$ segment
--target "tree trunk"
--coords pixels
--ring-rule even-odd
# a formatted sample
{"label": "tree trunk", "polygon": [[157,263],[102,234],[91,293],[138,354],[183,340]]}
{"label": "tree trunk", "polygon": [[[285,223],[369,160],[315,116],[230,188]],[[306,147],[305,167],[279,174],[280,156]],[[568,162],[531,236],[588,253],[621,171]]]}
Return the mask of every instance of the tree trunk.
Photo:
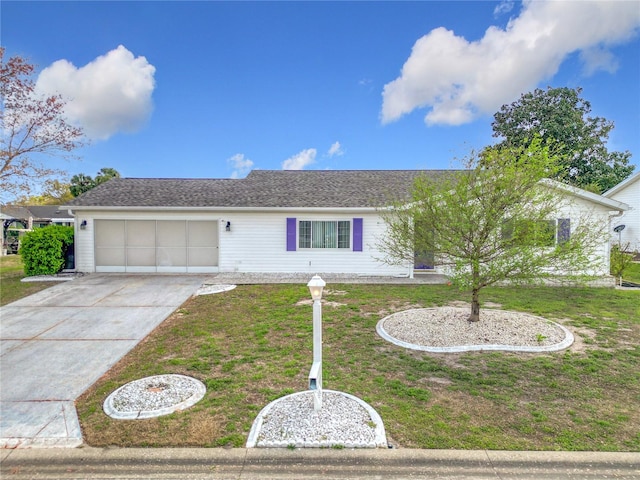
{"label": "tree trunk", "polygon": [[472,298],[471,313],[468,319],[469,322],[478,322],[480,319],[479,314],[480,316],[479,289],[473,289],[472,294]]}

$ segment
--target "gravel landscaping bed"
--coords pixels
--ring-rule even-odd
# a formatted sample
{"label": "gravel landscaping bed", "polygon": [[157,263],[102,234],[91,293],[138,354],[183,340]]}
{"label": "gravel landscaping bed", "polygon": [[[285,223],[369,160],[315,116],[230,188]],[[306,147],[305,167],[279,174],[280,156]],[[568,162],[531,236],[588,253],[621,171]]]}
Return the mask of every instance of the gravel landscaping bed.
{"label": "gravel landscaping bed", "polygon": [[202,399],[206,392],[206,387],[198,379],[181,375],[168,374],[149,377],[127,383],[110,394],[105,401],[103,407],[106,414],[117,419],[143,419],[165,415],[188,408]]}
{"label": "gravel landscaping bed", "polygon": [[450,352],[476,350],[499,350],[536,352],[561,350],[573,344],[573,335],[564,327],[554,322],[527,313],[488,309],[481,309],[480,322],[468,322],[469,308],[439,307],[437,308],[414,309],[396,313],[384,318],[378,323],[377,330],[382,337],[398,345],[413,349],[437,352]]}
{"label": "gravel landscaping bed", "polygon": [[300,392],[276,400],[263,409],[258,416],[250,433],[247,447],[315,447],[374,448],[387,446],[384,428],[381,418],[369,405],[356,397],[340,392],[322,390],[322,406],[319,411],[314,410],[313,391]]}

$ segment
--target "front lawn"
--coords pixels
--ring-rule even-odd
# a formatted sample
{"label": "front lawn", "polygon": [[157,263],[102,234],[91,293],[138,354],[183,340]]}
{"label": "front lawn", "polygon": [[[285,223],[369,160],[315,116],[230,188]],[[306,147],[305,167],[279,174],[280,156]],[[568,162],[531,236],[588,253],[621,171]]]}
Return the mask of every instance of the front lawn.
{"label": "front lawn", "polygon": [[[640,451],[640,291],[569,288],[498,288],[486,290],[483,301],[502,305],[502,309],[528,312],[561,322],[575,333],[578,341],[570,350],[549,354],[484,353],[436,354],[406,350],[381,340],[374,331],[377,321],[390,313],[410,308],[444,305],[467,300],[467,296],[448,286],[328,285],[323,309],[324,345],[324,387],[356,395],[371,404],[383,418],[390,443],[400,447],[461,449]],[[77,405],[86,442],[94,446],[244,446],[254,418],[263,407],[278,397],[305,389],[312,358],[312,310],[305,285],[242,285],[229,292],[192,298],[78,400]],[[102,413],[102,403],[110,392],[132,380],[163,373],[180,373],[198,378],[207,385],[206,398],[188,410],[155,419],[131,421],[114,420]]]}
{"label": "front lawn", "polygon": [[57,282],[21,282],[21,279],[25,277],[23,269],[23,264],[20,255],[8,255],[4,256],[0,256],[0,306],[7,304],[56,284]]}
{"label": "front lawn", "polygon": [[636,283],[640,283],[640,262],[635,262],[630,265],[623,275],[623,279],[632,282]]}

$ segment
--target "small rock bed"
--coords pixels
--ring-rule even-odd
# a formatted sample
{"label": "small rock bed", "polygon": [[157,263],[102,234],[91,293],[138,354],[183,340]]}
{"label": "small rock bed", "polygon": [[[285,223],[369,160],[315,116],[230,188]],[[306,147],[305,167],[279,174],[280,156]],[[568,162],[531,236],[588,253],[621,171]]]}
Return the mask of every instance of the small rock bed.
{"label": "small rock bed", "polygon": [[435,352],[454,352],[488,350],[535,352],[557,351],[568,347],[573,343],[574,337],[567,329],[559,324],[528,313],[488,309],[481,309],[480,322],[471,322],[467,320],[470,312],[468,308],[446,307],[414,309],[396,313],[388,316],[379,321],[376,328],[379,335],[392,343],[411,349]]}
{"label": "small rock bed", "polygon": [[386,448],[387,444],[384,426],[380,417],[374,409],[362,400],[346,393],[323,389],[322,406],[318,411],[314,410],[313,391],[303,391],[280,398],[271,403],[260,412],[250,432],[247,447],[280,448],[341,448]]}
{"label": "small rock bed", "polygon": [[206,392],[206,386],[197,379],[181,375],[169,374],[149,377],[127,383],[110,394],[102,405],[106,414],[113,418],[126,420],[151,418],[165,415],[191,407],[203,398]]}
{"label": "small rock bed", "polygon": [[206,295],[220,293],[232,290],[236,288],[236,285],[230,284],[204,284],[197,290],[194,296]]}

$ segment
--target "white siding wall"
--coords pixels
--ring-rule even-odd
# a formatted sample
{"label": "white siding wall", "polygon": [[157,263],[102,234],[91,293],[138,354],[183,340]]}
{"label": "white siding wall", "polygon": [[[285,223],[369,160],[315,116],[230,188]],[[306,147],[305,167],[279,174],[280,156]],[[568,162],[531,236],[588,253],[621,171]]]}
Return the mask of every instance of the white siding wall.
{"label": "white siding wall", "polygon": [[[610,272],[610,244],[608,240],[608,233],[611,223],[612,212],[608,210],[604,206],[600,206],[585,200],[574,197],[570,199],[571,203],[560,207],[558,213],[557,218],[571,218],[571,231],[578,227],[582,220],[594,225],[600,237],[599,243],[592,255],[591,267],[588,271],[580,273],[597,276],[609,276]],[[561,274],[564,272],[557,272]]]}
{"label": "white siding wall", "polygon": [[[280,213],[258,212],[249,213],[235,212],[197,212],[193,211],[179,212],[147,212],[125,211],[119,212],[97,211],[88,212],[76,211],[76,270],[86,272],[95,272],[94,243],[94,219],[181,220],[219,220],[219,272],[307,273],[342,273],[362,275],[410,275],[412,266],[388,266],[375,260],[383,256],[375,247],[377,239],[385,230],[384,222],[374,213],[322,213],[284,212]],[[296,251],[286,251],[286,219],[293,217],[300,220],[350,220],[363,217],[363,252],[352,252],[353,241],[349,249],[296,249]],[[227,232],[225,228],[227,221],[231,221],[231,231]],[[80,230],[83,219],[87,221],[86,229]]]}
{"label": "white siding wall", "polygon": [[[622,216],[614,219],[612,228],[618,225],[624,224],[625,228],[621,235],[621,240],[623,245],[629,242],[631,250],[640,251],[640,179],[639,178],[609,198],[628,204],[631,210],[626,211]],[[613,241],[618,242],[618,234],[613,233]]]}
{"label": "white siding wall", "polygon": [[[365,275],[409,275],[409,266],[390,266],[380,263],[375,259],[383,256],[375,249],[376,239],[385,229],[383,222],[376,214],[349,213],[305,214],[301,212],[287,213],[235,213],[226,215],[223,219],[232,221],[232,232],[223,231],[221,235],[220,252],[220,271],[224,272],[307,273],[343,273]],[[350,249],[300,249],[296,243],[296,251],[287,251],[286,246],[286,218],[295,218],[299,220],[351,220],[355,218],[363,218],[363,252],[352,252],[353,242]],[[353,225],[350,232],[353,236]]]}
{"label": "white siding wall", "polygon": [[[392,266],[383,264],[378,259],[384,257],[376,248],[377,239],[384,235],[386,226],[376,213],[332,212],[322,213],[284,212],[199,212],[195,211],[175,212],[163,211],[149,212],[124,211],[120,212],[88,212],[76,211],[76,267],[78,271],[95,272],[94,247],[94,219],[212,220],[219,220],[219,272],[307,273],[343,273],[361,275],[379,275],[394,276],[411,274],[413,265]],[[296,243],[296,251],[286,251],[286,218],[294,218],[298,220],[350,220],[363,217],[363,252],[352,252],[353,240],[349,249],[300,249]],[[610,230],[610,212],[587,201],[576,199],[573,204],[560,209],[556,218],[570,218],[572,230],[577,226],[576,221],[586,213],[597,218],[605,233]],[[609,242],[604,240],[594,256],[592,274],[609,275]],[[225,228],[227,221],[231,221],[231,231],[227,232]],[[87,221],[86,230],[79,229],[83,220]],[[350,232],[353,237],[353,224]]]}
{"label": "white siding wall", "polygon": [[[614,283],[609,283],[610,275],[610,244],[608,238],[608,232],[610,228],[612,213],[604,207],[576,197],[571,197],[564,200],[559,200],[558,209],[553,219],[570,219],[570,231],[572,235],[575,230],[584,221],[589,225],[593,225],[598,229],[597,234],[601,237],[592,254],[589,267],[586,271],[576,272],[570,272],[562,271],[552,265],[545,269],[547,273],[560,276],[570,274],[580,274],[594,276],[605,279],[602,284],[608,286]],[[449,267],[443,267],[442,272],[449,275],[453,269]]]}
{"label": "white siding wall", "polygon": [[[75,267],[77,271],[91,273],[95,272],[94,251],[94,226],[92,218],[84,215],[80,215],[76,217],[74,242],[75,254]],[[87,223],[85,229],[81,229],[81,224],[85,220]]]}

